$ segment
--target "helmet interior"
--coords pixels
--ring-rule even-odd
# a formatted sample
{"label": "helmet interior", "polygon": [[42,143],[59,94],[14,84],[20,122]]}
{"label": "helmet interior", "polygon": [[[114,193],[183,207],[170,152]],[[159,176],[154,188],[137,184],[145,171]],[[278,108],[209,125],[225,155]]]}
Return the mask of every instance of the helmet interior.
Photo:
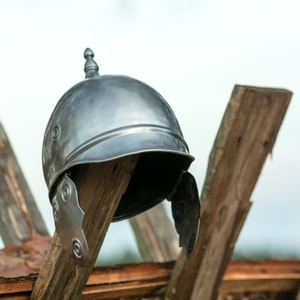
{"label": "helmet interior", "polygon": [[116,221],[128,218],[147,210],[159,203],[168,197],[174,188],[182,171],[187,169],[191,163],[190,158],[172,153],[158,152],[142,153],[138,162],[127,189],[121,200],[118,208],[114,216],[113,221]]}

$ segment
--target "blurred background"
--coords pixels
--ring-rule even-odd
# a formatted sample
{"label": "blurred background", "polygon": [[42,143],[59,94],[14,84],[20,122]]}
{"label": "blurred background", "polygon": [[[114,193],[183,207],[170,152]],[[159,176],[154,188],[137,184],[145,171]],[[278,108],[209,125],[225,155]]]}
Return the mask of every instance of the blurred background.
{"label": "blurred background", "polygon": [[[122,74],[132,76],[149,84],[162,94],[172,107],[178,119],[191,152],[196,159],[191,168],[201,189],[206,171],[208,156],[232,90],[235,84],[285,88],[291,90],[294,95],[273,151],[272,156],[268,158],[252,197],[253,204],[236,246],[235,257],[244,258],[261,257],[300,258],[300,176],[300,142],[299,138],[300,118],[299,92],[300,86],[300,9],[298,1],[254,0],[250,1],[220,0],[156,0],[148,1],[128,0],[76,1],[13,0],[0,2],[0,31],[1,35],[0,60],[0,119],[6,130],[21,166],[51,234],[55,229],[42,172],[41,151],[44,131],[51,113],[60,97],[75,84],[84,79],[83,64],[83,52],[86,47],[92,48],[100,68],[100,74]],[[112,223],[100,253],[103,261],[114,263],[139,260],[137,248],[128,222]]]}

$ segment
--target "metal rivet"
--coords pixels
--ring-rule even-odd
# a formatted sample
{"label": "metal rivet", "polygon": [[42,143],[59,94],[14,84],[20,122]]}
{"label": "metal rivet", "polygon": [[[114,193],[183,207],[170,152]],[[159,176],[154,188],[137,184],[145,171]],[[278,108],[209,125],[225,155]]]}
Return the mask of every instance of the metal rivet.
{"label": "metal rivet", "polygon": [[54,126],[51,133],[51,137],[53,141],[57,140],[59,138],[61,130],[60,126],[58,124]]}
{"label": "metal rivet", "polygon": [[82,245],[79,239],[75,238],[73,238],[72,243],[73,248],[73,252],[76,258],[78,259],[82,259],[83,255]]}
{"label": "metal rivet", "polygon": [[52,204],[53,210],[53,214],[55,221],[57,221],[59,217],[59,205],[56,199],[53,199]]}
{"label": "metal rivet", "polygon": [[68,183],[64,183],[61,190],[61,196],[63,201],[65,202],[69,200],[71,195],[71,188],[69,184]]}

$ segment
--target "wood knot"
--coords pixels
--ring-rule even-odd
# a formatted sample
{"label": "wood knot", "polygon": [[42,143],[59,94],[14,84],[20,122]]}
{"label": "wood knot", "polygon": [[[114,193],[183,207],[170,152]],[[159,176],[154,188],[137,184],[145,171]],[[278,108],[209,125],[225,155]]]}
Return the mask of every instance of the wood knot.
{"label": "wood knot", "polygon": [[263,143],[263,147],[266,148],[268,147],[269,143],[268,139],[267,141],[266,139]]}
{"label": "wood knot", "polygon": [[239,148],[243,138],[244,137],[240,136],[237,138],[236,147]]}

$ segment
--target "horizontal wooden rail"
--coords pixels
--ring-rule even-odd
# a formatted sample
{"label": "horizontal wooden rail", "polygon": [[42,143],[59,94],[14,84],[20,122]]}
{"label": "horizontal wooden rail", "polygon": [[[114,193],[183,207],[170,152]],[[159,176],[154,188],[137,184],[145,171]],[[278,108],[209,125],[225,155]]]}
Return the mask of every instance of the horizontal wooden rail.
{"label": "horizontal wooden rail", "polygon": [[[114,299],[124,297],[130,298],[139,297],[148,297],[156,295],[159,298],[169,281],[174,264],[174,262],[168,262],[166,263],[152,263],[130,264],[123,265],[116,267],[95,268],[89,277],[87,284],[82,294],[84,300],[97,299]],[[268,260],[264,261],[234,261],[229,264],[222,281],[219,291],[220,294],[250,292],[297,292],[300,285],[300,260]],[[0,299],[13,299],[18,300],[29,299],[34,284],[38,275],[30,275],[26,277],[10,278],[0,277]]]}
{"label": "horizontal wooden rail", "polygon": [[266,261],[257,261],[245,262],[243,261],[231,262],[228,266],[227,270],[224,275],[219,291],[220,294],[251,292],[280,292],[297,291],[300,285],[300,272],[299,274],[300,261],[289,260],[285,261],[268,260]]}

